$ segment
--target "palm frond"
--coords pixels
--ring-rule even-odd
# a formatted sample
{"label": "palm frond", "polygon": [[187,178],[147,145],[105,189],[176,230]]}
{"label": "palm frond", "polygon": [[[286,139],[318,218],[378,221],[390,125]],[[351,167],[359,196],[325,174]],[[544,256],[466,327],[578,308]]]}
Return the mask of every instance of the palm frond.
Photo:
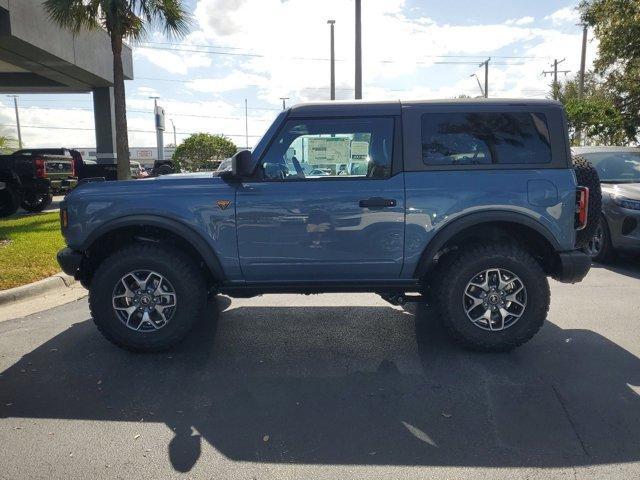
{"label": "palm frond", "polygon": [[99,18],[100,4],[100,0],[45,0],[42,5],[52,21],[57,24],[68,29],[74,33],[78,33],[83,29],[93,29],[100,26]]}

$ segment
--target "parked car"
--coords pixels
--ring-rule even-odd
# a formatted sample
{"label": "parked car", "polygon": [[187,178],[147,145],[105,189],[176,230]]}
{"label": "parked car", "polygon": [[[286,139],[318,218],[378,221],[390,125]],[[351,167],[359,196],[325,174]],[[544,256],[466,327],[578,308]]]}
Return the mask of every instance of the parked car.
{"label": "parked car", "polygon": [[0,156],[0,178],[5,184],[5,188],[0,196],[0,217],[13,214],[21,207],[30,212],[40,212],[50,205],[52,200],[52,195],[65,193],[75,186],[77,182],[75,175],[74,162],[71,153],[65,149],[22,149],[11,154]]}
{"label": "parked car", "polygon": [[232,159],[231,158],[222,160],[218,167],[215,171],[214,174],[215,176],[219,176],[222,172],[226,171],[231,170],[232,164]]}
{"label": "parked car", "polygon": [[573,153],[592,163],[597,170],[601,183],[602,193],[602,208],[595,233],[587,248],[588,252],[595,261],[604,262],[611,260],[617,252],[623,251],[633,253],[640,253],[640,148],[634,147],[575,147]]}
{"label": "parked car", "polygon": [[54,195],[63,195],[76,186],[78,177],[78,159],[81,159],[81,155],[75,150],[64,148],[39,148],[35,149],[22,149],[17,151],[12,155],[19,155],[27,157],[40,158],[44,159],[45,171],[45,176],[50,180],[51,186],[51,193]]}
{"label": "parked car", "polygon": [[131,177],[132,179],[136,179],[145,178],[149,176],[148,172],[146,170],[139,162],[135,161],[130,161],[130,167]]}
{"label": "parked car", "polygon": [[[440,320],[462,346],[487,351],[506,351],[532,339],[545,320],[551,299],[547,277],[570,283],[580,282],[590,269],[590,257],[580,250],[579,231],[588,231],[589,186],[577,185],[571,159],[564,111],[559,103],[550,101],[451,101],[427,102],[335,102],[294,106],[281,113],[252,152],[242,151],[233,157],[232,168],[215,177],[211,172],[158,177],[144,182],[95,182],[81,185],[68,195],[61,206],[62,232],[68,246],[57,254],[61,267],[88,288],[91,312],[98,329],[113,343],[136,352],[165,350],[184,338],[204,312],[208,292],[243,297],[272,293],[375,292],[393,304],[424,300],[436,305]],[[302,164],[349,164],[353,142],[357,142],[357,156],[366,158],[367,169],[356,175],[306,176]]]}

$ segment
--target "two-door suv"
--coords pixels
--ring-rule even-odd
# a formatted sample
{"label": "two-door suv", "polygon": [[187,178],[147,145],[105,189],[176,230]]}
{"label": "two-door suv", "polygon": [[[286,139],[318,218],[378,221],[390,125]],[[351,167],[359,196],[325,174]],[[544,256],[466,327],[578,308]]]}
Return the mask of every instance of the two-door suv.
{"label": "two-door suv", "polygon": [[68,246],[57,254],[61,267],[88,287],[91,312],[98,329],[113,343],[134,351],[155,351],[168,348],[184,338],[203,312],[208,294],[215,293],[244,297],[270,293],[375,292],[394,303],[425,300],[436,306],[439,318],[462,345],[482,350],[507,350],[526,342],[538,331],[546,317],[550,299],[548,275],[564,282],[579,282],[589,270],[590,258],[576,248],[577,231],[586,225],[589,189],[578,187],[571,160],[564,112],[560,104],[549,101],[463,101],[335,103],[301,104],[281,113],[252,151],[241,151],[233,158],[231,170],[220,173],[175,174],[146,180],[110,182],[87,181],[70,193],[61,206],[62,230]]}

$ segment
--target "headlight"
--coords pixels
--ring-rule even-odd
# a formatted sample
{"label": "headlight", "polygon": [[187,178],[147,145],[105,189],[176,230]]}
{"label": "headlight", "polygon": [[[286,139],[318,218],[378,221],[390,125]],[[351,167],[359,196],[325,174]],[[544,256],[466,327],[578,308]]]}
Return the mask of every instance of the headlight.
{"label": "headlight", "polygon": [[613,202],[617,205],[623,208],[634,210],[640,210],[640,201],[636,200],[632,200],[621,196],[611,195]]}

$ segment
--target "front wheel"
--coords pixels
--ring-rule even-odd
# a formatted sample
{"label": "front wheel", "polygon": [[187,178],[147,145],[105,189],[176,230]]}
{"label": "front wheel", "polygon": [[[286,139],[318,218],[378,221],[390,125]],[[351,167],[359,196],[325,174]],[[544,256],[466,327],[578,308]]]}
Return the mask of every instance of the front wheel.
{"label": "front wheel", "polygon": [[435,300],[443,323],[457,342],[470,349],[485,351],[508,351],[530,340],[542,326],[548,311],[550,300],[549,285],[544,272],[538,263],[527,251],[516,245],[508,244],[483,244],[464,249],[440,268],[440,278],[434,279],[438,284],[435,289]]}
{"label": "front wheel", "polygon": [[184,339],[202,314],[206,301],[206,286],[202,273],[189,257],[171,247],[158,245],[133,245],[118,251],[103,261],[94,274],[89,293],[89,303],[94,322],[103,335],[111,342],[125,349],[137,352],[155,352],[169,349]]}
{"label": "front wheel", "polygon": [[615,253],[613,247],[607,222],[602,214],[599,219],[594,233],[585,249],[586,253],[590,255],[593,261],[601,263],[609,261],[613,258]]}

